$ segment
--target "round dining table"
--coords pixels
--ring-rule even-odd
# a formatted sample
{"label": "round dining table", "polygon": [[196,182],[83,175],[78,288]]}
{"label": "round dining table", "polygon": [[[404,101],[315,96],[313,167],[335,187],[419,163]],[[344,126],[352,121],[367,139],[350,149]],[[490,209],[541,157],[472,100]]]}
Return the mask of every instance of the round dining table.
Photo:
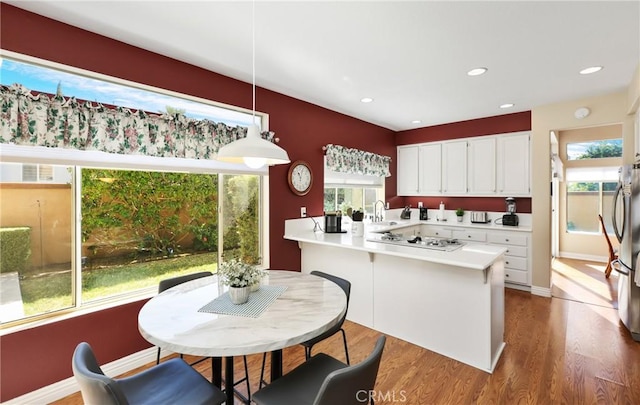
{"label": "round dining table", "polygon": [[263,281],[263,285],[276,286],[284,291],[257,316],[229,315],[200,311],[209,303],[226,293],[227,287],[220,286],[216,275],[193,280],[166,290],[149,300],[141,309],[138,316],[139,331],[144,338],[155,346],[177,353],[210,357],[214,359],[212,382],[220,388],[222,381],[221,377],[222,357],[225,357],[225,389],[228,404],[234,404],[233,357],[251,354],[271,352],[272,359],[271,376],[272,381],[282,376],[282,349],[304,342],[321,334],[338,323],[346,311],[347,305],[345,293],[338,285],[324,278],[292,271],[270,270]]}

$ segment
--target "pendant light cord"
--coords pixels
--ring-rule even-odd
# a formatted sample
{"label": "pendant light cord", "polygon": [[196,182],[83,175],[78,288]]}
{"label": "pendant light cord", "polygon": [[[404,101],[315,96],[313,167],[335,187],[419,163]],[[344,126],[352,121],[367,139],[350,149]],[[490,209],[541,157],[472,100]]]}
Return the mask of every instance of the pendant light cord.
{"label": "pendant light cord", "polygon": [[255,125],[256,96],[255,83],[255,0],[253,0],[252,3],[252,125]]}

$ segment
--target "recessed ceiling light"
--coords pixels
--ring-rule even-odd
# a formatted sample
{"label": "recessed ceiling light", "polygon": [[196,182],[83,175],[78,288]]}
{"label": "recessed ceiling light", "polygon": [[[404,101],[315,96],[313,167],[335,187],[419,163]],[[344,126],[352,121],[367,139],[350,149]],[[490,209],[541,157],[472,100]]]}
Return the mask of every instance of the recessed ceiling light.
{"label": "recessed ceiling light", "polygon": [[373,98],[367,97],[366,97],[359,100],[363,103],[369,103],[373,101]]}
{"label": "recessed ceiling light", "polygon": [[419,124],[423,121],[419,120],[414,120],[410,122],[413,124]]}
{"label": "recessed ceiling light", "polygon": [[506,103],[499,106],[499,107],[503,109],[510,108],[514,107],[514,104],[512,103]]}
{"label": "recessed ceiling light", "polygon": [[488,69],[483,67],[478,67],[480,68],[476,68],[472,69],[466,73],[470,76],[476,76],[484,74]]}
{"label": "recessed ceiling light", "polygon": [[580,74],[585,75],[594,73],[599,71],[603,69],[603,67],[601,66],[593,66],[584,69],[579,72]]}

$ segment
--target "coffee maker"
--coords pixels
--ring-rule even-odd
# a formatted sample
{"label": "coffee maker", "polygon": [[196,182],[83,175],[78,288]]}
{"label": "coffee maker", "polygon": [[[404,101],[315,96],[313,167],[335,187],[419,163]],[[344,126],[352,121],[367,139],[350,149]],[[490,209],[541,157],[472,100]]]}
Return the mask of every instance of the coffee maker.
{"label": "coffee maker", "polygon": [[502,219],[502,225],[507,226],[518,226],[519,221],[517,215],[515,214],[516,210],[516,203],[514,197],[507,197],[505,203],[506,201],[506,213]]}

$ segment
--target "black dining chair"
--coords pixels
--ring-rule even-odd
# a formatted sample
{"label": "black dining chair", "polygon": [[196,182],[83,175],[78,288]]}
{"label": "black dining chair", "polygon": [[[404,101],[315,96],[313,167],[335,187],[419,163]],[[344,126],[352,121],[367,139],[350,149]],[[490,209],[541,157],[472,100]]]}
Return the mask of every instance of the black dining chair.
{"label": "black dining chair", "polygon": [[373,405],[374,388],[384,346],[387,338],[383,335],[378,338],[372,353],[363,361],[356,365],[349,366],[334,358],[323,353],[317,354],[288,373],[253,394],[253,401],[258,405],[280,405],[285,404],[308,405],[332,405],[336,404],[345,405],[360,405],[369,402]]}
{"label": "black dining chair", "polygon": [[[346,335],[343,326],[349,306],[351,284],[348,280],[326,273],[319,271],[312,271],[310,274],[330,280],[342,288],[346,296],[347,303],[344,315],[342,317],[337,324],[320,335],[301,344],[305,349],[305,359],[310,360],[313,346],[319,342],[324,340],[340,332],[342,333],[346,362],[348,366],[350,363]],[[260,388],[267,384],[264,380],[264,375],[266,359],[266,352],[263,356],[260,383]]]}
{"label": "black dining chair", "polygon": [[133,376],[117,379],[105,376],[97,362],[91,346],[85,342],[81,342],[75,349],[72,360],[72,368],[74,376],[80,387],[81,394],[85,404],[115,405],[156,404],[223,404],[226,398],[222,391],[211,383],[182,359],[175,358],[152,367]]}
{"label": "black dining chair", "polygon": [[[201,278],[211,276],[214,274],[211,272],[206,271],[184,275],[162,280],[160,281],[158,289],[159,294],[171,288],[184,283]],[[159,346],[157,349],[157,355],[156,364],[160,363],[161,352],[161,348]],[[202,358],[190,364],[192,366],[202,361],[206,360],[206,358]],[[183,358],[183,354],[180,354],[180,357]]]}
{"label": "black dining chair", "polygon": [[[214,275],[210,272],[206,271],[202,272],[194,273],[162,280],[159,283],[158,293],[161,293],[171,288],[184,283],[201,278]],[[243,357],[245,373],[245,377],[239,380],[234,382],[234,387],[246,381],[247,391],[247,397],[241,397],[244,402],[249,403],[251,398],[251,394],[249,377],[247,359],[245,355]],[[161,348],[158,346],[156,364],[160,363]],[[197,360],[189,364],[192,366],[197,364],[207,359],[206,357]],[[183,358],[183,354],[180,354],[180,358]],[[213,359],[212,361],[212,367],[213,365]]]}

